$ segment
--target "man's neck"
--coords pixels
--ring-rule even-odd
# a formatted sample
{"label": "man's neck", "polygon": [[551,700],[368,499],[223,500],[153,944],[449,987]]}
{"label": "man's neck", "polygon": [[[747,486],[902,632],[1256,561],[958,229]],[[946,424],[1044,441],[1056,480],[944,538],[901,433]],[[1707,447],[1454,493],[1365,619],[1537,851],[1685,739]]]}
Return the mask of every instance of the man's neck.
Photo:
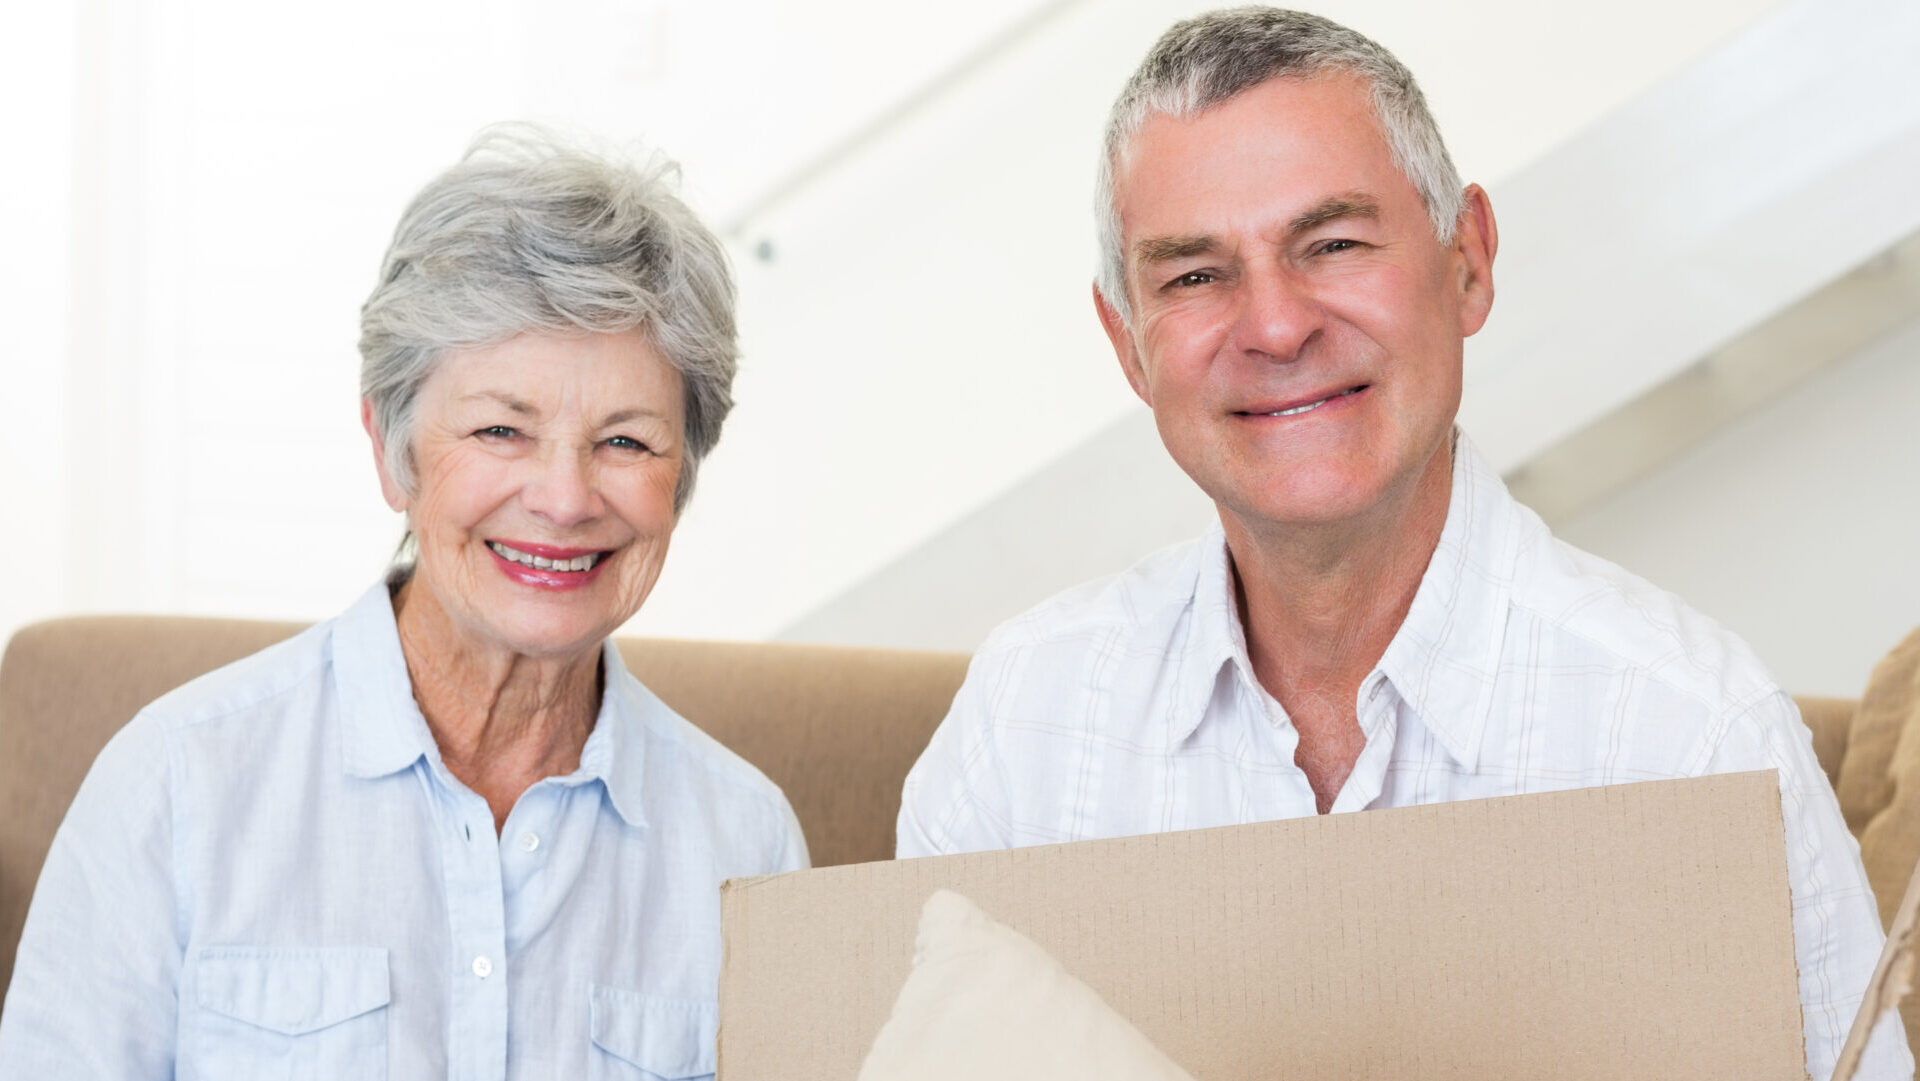
{"label": "man's neck", "polygon": [[1445,447],[1404,493],[1392,494],[1362,520],[1306,526],[1271,526],[1252,530],[1230,513],[1222,512],[1240,617],[1255,677],[1287,712],[1301,736],[1296,760],[1312,779],[1322,812],[1328,808],[1364,743],[1358,727],[1356,704],[1360,684],[1375,667],[1405,619],[1444,527],[1451,493],[1453,455]]}

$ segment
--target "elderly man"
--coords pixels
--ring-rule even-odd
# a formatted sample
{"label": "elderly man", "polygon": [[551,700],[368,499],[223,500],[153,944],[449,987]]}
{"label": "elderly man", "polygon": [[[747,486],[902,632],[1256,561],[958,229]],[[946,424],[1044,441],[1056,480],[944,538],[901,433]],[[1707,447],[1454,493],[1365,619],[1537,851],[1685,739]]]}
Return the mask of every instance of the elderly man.
{"label": "elderly man", "polygon": [[[1859,859],[1794,706],[1740,640],[1664,592],[1560,542],[1510,494],[1454,423],[1461,395],[1463,344],[1489,317],[1498,234],[1486,192],[1461,183],[1411,73],[1372,40],[1314,15],[1244,7],[1178,23],[1156,45],[1113,106],[1101,166],[1102,262],[1093,300],[1127,380],[1152,410],[1168,452],[1218,506],[1219,528],[1118,575],[1060,595],[1001,627],[981,648],[951,711],[907,781],[898,834],[901,856],[1027,845],[1740,770],[1777,769],[1782,790],[1809,1071],[1828,1076],[1883,939]],[[1911,1077],[1912,1061],[1895,1025],[1883,1025],[1862,1076]]]}

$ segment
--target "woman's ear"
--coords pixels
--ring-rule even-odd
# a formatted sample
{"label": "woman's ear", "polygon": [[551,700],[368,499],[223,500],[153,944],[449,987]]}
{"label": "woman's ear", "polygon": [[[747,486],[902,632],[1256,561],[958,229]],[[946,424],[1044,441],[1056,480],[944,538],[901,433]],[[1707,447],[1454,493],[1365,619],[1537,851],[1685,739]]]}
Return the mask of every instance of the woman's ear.
{"label": "woman's ear", "polygon": [[375,420],[373,405],[369,399],[363,399],[361,413],[362,424],[370,439],[374,460],[384,499],[395,512],[404,512],[409,508],[407,495],[390,474],[387,465],[385,441]]}

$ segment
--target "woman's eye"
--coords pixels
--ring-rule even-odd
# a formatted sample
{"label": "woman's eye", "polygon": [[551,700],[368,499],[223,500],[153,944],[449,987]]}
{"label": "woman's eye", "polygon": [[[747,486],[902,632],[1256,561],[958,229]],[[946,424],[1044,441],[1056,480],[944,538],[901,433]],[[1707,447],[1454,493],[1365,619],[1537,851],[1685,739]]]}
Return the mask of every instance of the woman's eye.
{"label": "woman's eye", "polygon": [[509,426],[495,425],[481,428],[474,432],[475,436],[488,439],[504,439],[511,438],[519,433]]}
{"label": "woman's eye", "polygon": [[621,449],[641,451],[646,451],[650,449],[647,445],[634,438],[626,436],[613,436],[606,441],[607,445]]}

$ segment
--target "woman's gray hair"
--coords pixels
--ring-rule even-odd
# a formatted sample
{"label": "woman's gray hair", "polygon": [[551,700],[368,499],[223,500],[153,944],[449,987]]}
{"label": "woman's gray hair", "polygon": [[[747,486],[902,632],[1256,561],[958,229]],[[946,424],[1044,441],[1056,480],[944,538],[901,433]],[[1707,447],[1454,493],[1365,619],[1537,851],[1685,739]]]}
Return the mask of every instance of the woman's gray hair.
{"label": "woman's gray hair", "polygon": [[451,351],[489,347],[522,334],[618,333],[640,328],[682,378],[685,408],[685,444],[675,496],[676,512],[690,499],[699,462],[714,445],[732,404],[731,386],[737,363],[734,287],[723,246],[675,193],[678,168],[660,155],[634,162],[582,147],[536,126],[516,124],[485,129],[458,163],[425,186],[403,213],[360,321],[361,388],[384,444],[387,472],[404,491],[414,491],[412,446],[419,390],[440,359]]}
{"label": "woman's gray hair", "polygon": [[1464,188],[1422,94],[1409,70],[1384,48],[1363,35],[1320,16],[1270,7],[1241,7],[1212,12],[1177,23],[1160,38],[1123,89],[1110,111],[1096,182],[1096,211],[1100,250],[1098,286],[1103,298],[1128,322],[1131,318],[1115,180],[1130,140],[1153,113],[1185,119],[1278,77],[1308,78],[1334,70],[1354,74],[1369,83],[1372,108],[1382,128],[1395,163],[1420,194],[1441,244],[1451,244],[1464,203]]}

